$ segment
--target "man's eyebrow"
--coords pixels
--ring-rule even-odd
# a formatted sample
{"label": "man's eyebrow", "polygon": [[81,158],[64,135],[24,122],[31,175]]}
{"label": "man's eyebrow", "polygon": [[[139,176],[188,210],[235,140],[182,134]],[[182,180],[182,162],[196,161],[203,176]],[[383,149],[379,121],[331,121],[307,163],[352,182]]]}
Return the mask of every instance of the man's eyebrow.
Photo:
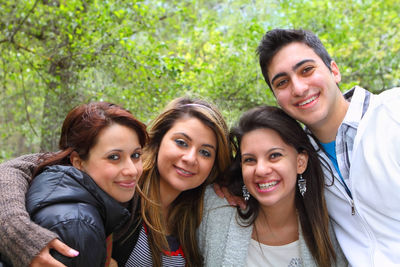
{"label": "man's eyebrow", "polygon": [[277,74],[271,79],[271,86],[273,84],[275,80],[282,76],[284,76],[288,74],[286,72],[282,72]]}
{"label": "man's eyebrow", "polygon": [[299,62],[293,66],[292,70],[295,71],[302,65],[305,63],[311,62],[315,63],[316,61],[313,59],[305,59]]}
{"label": "man's eyebrow", "polygon": [[[305,63],[310,62],[315,62],[315,60],[313,59],[306,59],[302,60],[294,65],[292,68],[293,71],[296,71],[299,67]],[[277,74],[271,79],[271,83],[272,85],[274,81],[280,77],[287,75],[287,73],[285,72],[281,72]]]}

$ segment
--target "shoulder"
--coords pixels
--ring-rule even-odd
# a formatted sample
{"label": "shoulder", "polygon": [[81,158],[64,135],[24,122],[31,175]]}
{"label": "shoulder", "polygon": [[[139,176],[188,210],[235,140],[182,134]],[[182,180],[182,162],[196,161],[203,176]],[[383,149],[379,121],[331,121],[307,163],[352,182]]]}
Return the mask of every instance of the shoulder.
{"label": "shoulder", "polygon": [[205,198],[205,204],[202,221],[198,230],[198,238],[199,246],[203,255],[206,266],[230,266],[235,265],[239,266],[243,265],[247,254],[248,245],[251,238],[252,227],[242,227],[238,222],[237,211],[235,207],[230,206],[226,200],[220,198],[216,195],[212,186],[209,186],[206,191]]}
{"label": "shoulder", "polygon": [[[66,218],[57,220],[53,218],[55,224],[49,230],[56,232],[60,238],[64,243],[80,252],[80,255],[76,258],[68,258],[56,253],[58,259],[66,265],[69,266],[104,266],[106,255],[106,233],[100,217],[96,211],[90,212],[88,210],[79,212],[75,212],[73,209],[71,214],[67,211],[68,217]],[[83,207],[75,206],[76,209],[86,209]]]}
{"label": "shoulder", "polygon": [[[372,139],[377,138],[377,140],[386,142],[397,141],[400,130],[400,88],[394,88],[382,92],[378,95],[372,95],[368,108],[364,116],[361,120],[357,131],[358,135],[370,137]],[[390,131],[386,130],[390,128]]]}
{"label": "shoulder", "polygon": [[391,115],[391,119],[395,120],[398,123],[400,123],[400,115],[399,117],[400,111],[400,87],[399,87],[384,91],[380,94],[379,93],[378,98],[380,98],[380,103],[379,101],[380,106],[384,107],[386,112]]}
{"label": "shoulder", "polygon": [[227,225],[236,213],[236,208],[229,205],[226,199],[217,196],[211,184],[210,186],[207,187],[204,197],[203,216],[200,228],[206,229],[215,228],[220,228],[221,225]]}
{"label": "shoulder", "polygon": [[204,196],[204,205],[208,207],[209,208],[214,208],[218,207],[229,206],[229,204],[225,198],[221,198],[216,194],[214,190],[213,185],[208,185],[210,186],[207,186]]}
{"label": "shoulder", "polygon": [[28,213],[33,213],[42,208],[51,205],[59,203],[77,202],[81,202],[81,198],[84,196],[90,196],[85,187],[76,180],[77,175],[70,172],[70,170],[74,171],[75,168],[68,166],[52,166],[47,168],[41,173],[33,179],[32,183],[28,190],[26,197],[26,205]]}
{"label": "shoulder", "polygon": [[84,203],[65,203],[61,202],[59,203],[54,203],[37,210],[32,216],[32,220],[33,220],[44,227],[49,229],[53,231],[59,228],[63,229],[67,228],[73,230],[79,228],[82,234],[84,229],[89,229],[103,234],[105,232],[102,218],[99,212],[96,207],[90,204]]}

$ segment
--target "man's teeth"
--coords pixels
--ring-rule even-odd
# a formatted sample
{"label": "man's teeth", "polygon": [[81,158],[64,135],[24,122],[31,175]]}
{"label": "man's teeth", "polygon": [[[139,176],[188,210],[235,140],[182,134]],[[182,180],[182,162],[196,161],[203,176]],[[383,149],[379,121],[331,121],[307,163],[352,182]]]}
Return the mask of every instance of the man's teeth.
{"label": "man's teeth", "polygon": [[258,184],[260,189],[265,190],[263,189],[268,189],[274,186],[278,183],[277,181],[273,181],[273,182],[266,183],[262,183]]}
{"label": "man's teeth", "polygon": [[301,105],[299,106],[305,105],[313,101],[318,97],[316,96],[314,96],[298,104]]}

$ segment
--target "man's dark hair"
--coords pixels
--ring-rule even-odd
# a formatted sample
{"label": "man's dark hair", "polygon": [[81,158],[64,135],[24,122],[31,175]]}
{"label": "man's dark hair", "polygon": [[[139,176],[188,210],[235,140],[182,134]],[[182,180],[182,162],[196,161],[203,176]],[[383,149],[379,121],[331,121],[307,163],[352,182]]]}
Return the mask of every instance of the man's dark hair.
{"label": "man's dark hair", "polygon": [[274,29],[267,32],[263,37],[257,49],[257,53],[259,56],[259,61],[262,73],[267,84],[272,89],[268,76],[268,68],[270,63],[275,55],[285,46],[292,43],[297,42],[303,43],[313,49],[313,50],[321,59],[328,68],[330,70],[331,70],[330,66],[332,59],[323,45],[319,38],[313,33],[309,31],[301,29]]}

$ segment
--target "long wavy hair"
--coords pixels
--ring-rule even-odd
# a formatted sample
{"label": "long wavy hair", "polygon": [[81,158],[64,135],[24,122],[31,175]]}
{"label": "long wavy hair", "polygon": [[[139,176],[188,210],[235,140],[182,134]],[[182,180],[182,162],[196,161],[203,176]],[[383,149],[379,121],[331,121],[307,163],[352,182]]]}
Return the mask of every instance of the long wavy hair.
{"label": "long wavy hair", "polygon": [[[231,153],[228,128],[221,114],[216,107],[205,101],[199,99],[181,98],[177,98],[167,105],[163,112],[154,120],[150,127],[149,133],[150,139],[144,153],[145,154],[142,179],[138,182],[143,192],[151,201],[141,199],[141,214],[144,222],[150,226],[150,229],[148,237],[152,255],[153,262],[153,266],[161,266],[161,251],[170,249],[166,238],[167,231],[178,239],[185,255],[187,261],[186,266],[201,266],[203,261],[197,244],[196,231],[202,219],[203,203],[204,192],[207,185],[211,184],[223,174],[229,166],[231,162]],[[206,180],[198,187],[182,192],[172,203],[167,218],[163,218],[160,202],[160,177],[157,166],[157,157],[162,139],[168,130],[173,126],[175,122],[184,117],[197,118],[214,132],[217,140],[217,150],[214,164]],[[167,224],[171,229],[166,229]]]}
{"label": "long wavy hair", "polygon": [[[331,266],[331,263],[336,260],[335,252],[330,239],[329,230],[329,218],[324,196],[324,177],[319,156],[310,142],[309,138],[298,122],[289,116],[281,108],[270,106],[261,106],[250,110],[244,113],[240,119],[238,126],[231,130],[231,138],[236,151],[235,159],[231,167],[227,173],[225,183],[229,190],[236,195],[241,196],[242,192],[241,190],[244,183],[241,168],[241,157],[240,144],[244,135],[256,129],[270,129],[278,133],[285,143],[295,148],[298,153],[306,153],[308,156],[307,168],[302,175],[307,181],[307,190],[303,198],[297,185],[295,195],[295,205],[297,209],[302,230],[306,243],[308,247],[319,266]],[[245,210],[237,209],[240,220],[240,224],[244,226],[249,226],[253,224],[260,212],[260,203],[251,195],[247,203],[248,208]]]}

